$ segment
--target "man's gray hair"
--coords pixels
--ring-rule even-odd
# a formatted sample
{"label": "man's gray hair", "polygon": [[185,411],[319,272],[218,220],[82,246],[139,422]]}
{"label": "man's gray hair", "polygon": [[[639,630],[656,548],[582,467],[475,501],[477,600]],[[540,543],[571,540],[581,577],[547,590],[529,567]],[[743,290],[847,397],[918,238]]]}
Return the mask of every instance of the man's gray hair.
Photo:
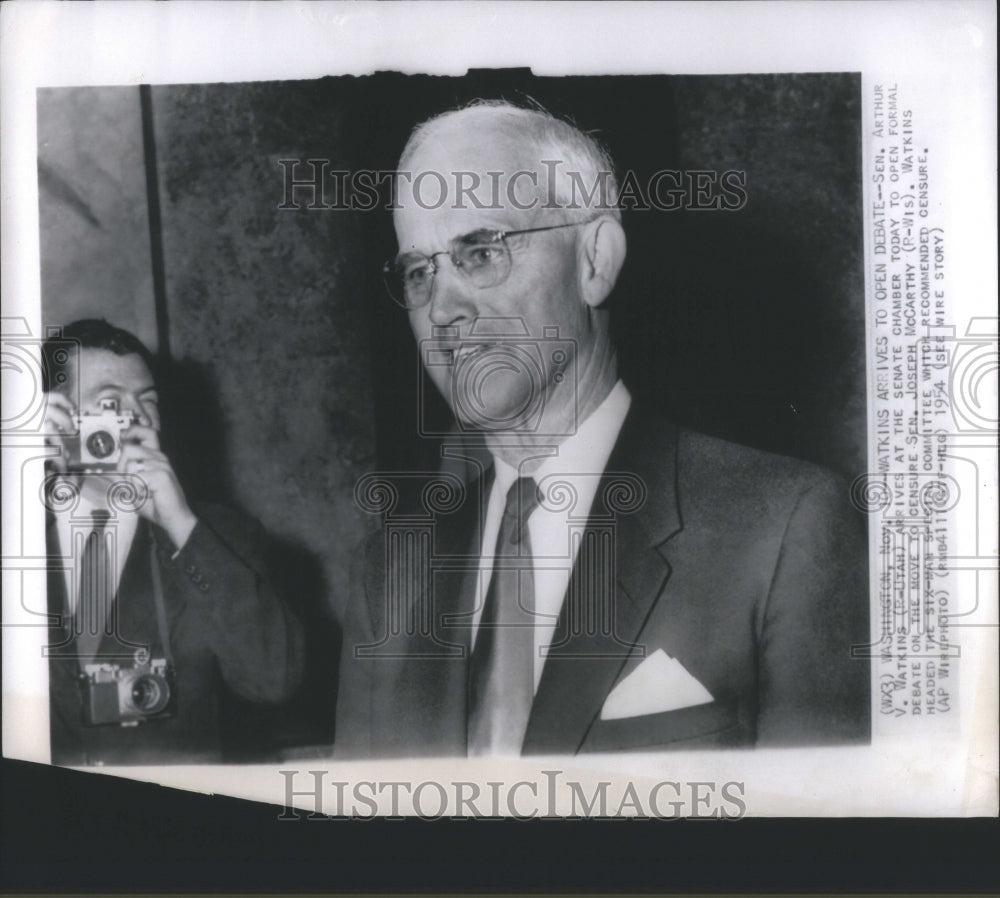
{"label": "man's gray hair", "polygon": [[[479,100],[435,116],[414,127],[402,153],[398,166],[399,171],[407,171],[417,151],[432,140],[449,125],[460,124],[474,130],[477,126],[494,128],[511,139],[512,144],[522,147],[541,162],[556,162],[555,197],[559,207],[566,210],[571,220],[589,220],[596,211],[605,212],[620,220],[620,212],[617,205],[618,185],[611,156],[597,139],[569,122],[553,115],[537,104],[534,108],[522,107],[504,100]],[[547,200],[546,184],[539,184],[539,194]]]}

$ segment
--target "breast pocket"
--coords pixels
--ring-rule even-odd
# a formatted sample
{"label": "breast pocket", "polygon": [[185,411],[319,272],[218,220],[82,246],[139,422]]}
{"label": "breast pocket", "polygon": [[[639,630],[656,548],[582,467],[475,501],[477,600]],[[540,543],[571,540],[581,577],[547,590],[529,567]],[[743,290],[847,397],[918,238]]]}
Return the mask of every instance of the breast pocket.
{"label": "breast pocket", "polygon": [[581,747],[580,752],[621,751],[690,750],[705,748],[728,748],[752,745],[752,734],[737,713],[737,702],[712,702],[677,710],[610,720],[596,720]]}

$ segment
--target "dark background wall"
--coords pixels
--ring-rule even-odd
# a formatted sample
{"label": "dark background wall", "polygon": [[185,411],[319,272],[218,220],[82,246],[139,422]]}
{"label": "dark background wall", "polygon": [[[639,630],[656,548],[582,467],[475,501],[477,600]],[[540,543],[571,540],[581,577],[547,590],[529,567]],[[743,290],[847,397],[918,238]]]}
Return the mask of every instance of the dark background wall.
{"label": "dark background wall", "polygon": [[[632,391],[685,423],[736,440],[823,463],[851,476],[865,470],[864,299],[862,269],[859,77],[849,75],[534,78],[528,71],[478,71],[460,79],[386,73],[298,82],[160,86],[148,89],[149,139],[144,145],[139,87],[48,89],[38,92],[38,116],[43,320],[49,325],[97,314],[134,331],[151,346],[170,345],[163,367],[170,452],[191,495],[234,502],[260,519],[278,541],[277,563],[290,593],[318,621],[314,651],[330,666],[335,660],[325,623],[337,620],[347,599],[352,550],[375,521],[357,511],[352,492],[356,479],[372,469],[436,468],[439,445],[417,437],[418,360],[404,314],[383,295],[380,263],[396,251],[389,213],[308,210],[284,210],[281,159],[329,159],[329,169],[393,169],[411,126],[436,112],[476,97],[533,98],[597,134],[611,150],[620,174],[632,170],[642,185],[660,168],[746,171],[747,205],[738,212],[625,212],[630,257],[612,301],[625,378]],[[148,174],[154,175],[160,220],[149,227]],[[163,254],[163,277],[153,277],[151,245]],[[435,399],[429,414],[445,422],[447,410]]]}
{"label": "dark background wall", "polygon": [[155,346],[157,337],[153,304],[152,281],[139,92],[137,88],[69,88],[38,91],[37,114],[43,323],[56,325],[99,313],[135,333],[150,346]]}

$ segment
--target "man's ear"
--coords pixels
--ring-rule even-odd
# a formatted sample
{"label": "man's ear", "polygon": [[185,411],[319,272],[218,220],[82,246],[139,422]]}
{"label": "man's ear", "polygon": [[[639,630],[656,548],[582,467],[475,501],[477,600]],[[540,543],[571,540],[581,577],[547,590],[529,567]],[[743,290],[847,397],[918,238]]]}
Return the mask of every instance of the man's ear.
{"label": "man's ear", "polygon": [[584,226],[580,247],[580,288],[584,301],[592,308],[599,306],[609,295],[617,280],[626,256],[626,238],[620,222],[607,214]]}

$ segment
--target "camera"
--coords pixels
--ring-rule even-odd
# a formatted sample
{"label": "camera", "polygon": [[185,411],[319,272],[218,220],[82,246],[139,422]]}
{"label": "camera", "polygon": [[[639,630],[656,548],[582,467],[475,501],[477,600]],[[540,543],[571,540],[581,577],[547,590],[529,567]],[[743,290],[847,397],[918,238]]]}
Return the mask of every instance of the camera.
{"label": "camera", "polygon": [[69,456],[68,470],[86,473],[107,473],[116,469],[122,450],[122,432],[132,426],[134,418],[131,412],[119,413],[117,402],[112,399],[100,400],[101,411],[96,414],[86,414],[75,416],[73,420],[76,433],[65,440]]}
{"label": "camera", "polygon": [[80,679],[82,692],[84,723],[93,726],[115,724],[131,727],[145,720],[174,716],[176,708],[175,674],[165,658],[151,658],[145,662],[132,665],[120,665],[112,663],[94,663],[84,665]]}
{"label": "camera", "polygon": [[[432,338],[420,341],[420,360],[434,381],[448,383],[452,407],[458,428],[462,432],[493,433],[530,433],[542,436],[564,437],[575,433],[577,402],[575,371],[576,343],[570,339],[560,339],[558,327],[544,327],[542,337],[532,337],[522,319],[490,319],[478,318],[467,336],[459,338],[457,327],[434,327]],[[556,423],[554,432],[541,422],[551,382],[559,385],[569,400],[569,413]],[[435,426],[424,413],[429,406],[421,394],[419,428],[422,436],[447,435],[451,430]],[[504,393],[513,401],[501,406],[492,406],[490,400],[491,382],[505,385]]]}

